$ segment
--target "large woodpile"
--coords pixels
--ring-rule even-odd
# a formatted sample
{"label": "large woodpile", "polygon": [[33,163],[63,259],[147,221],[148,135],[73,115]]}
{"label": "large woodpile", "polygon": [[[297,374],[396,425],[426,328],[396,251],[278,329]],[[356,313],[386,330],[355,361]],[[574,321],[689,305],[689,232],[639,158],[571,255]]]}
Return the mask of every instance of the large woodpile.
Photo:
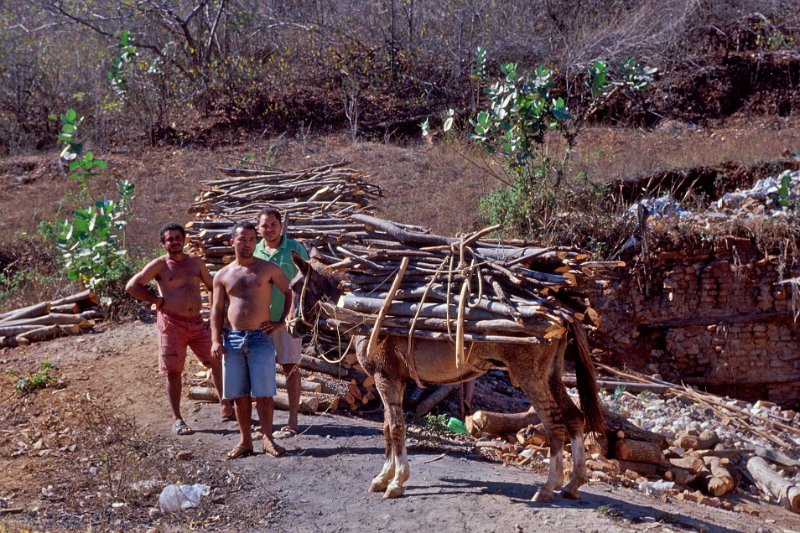
{"label": "large woodpile", "polygon": [[211,273],[217,271],[234,258],[229,239],[231,226],[237,221],[246,220],[255,222],[261,209],[268,204],[280,209],[284,216],[289,237],[300,240],[309,246],[323,248],[329,239],[346,242],[358,239],[363,225],[347,221],[347,214],[369,211],[371,202],[381,196],[380,189],[368,183],[364,176],[342,164],[311,168],[294,172],[227,168],[221,171],[229,177],[205,182],[205,188],[195,200],[188,211],[197,218],[186,226],[196,251],[204,257]]}

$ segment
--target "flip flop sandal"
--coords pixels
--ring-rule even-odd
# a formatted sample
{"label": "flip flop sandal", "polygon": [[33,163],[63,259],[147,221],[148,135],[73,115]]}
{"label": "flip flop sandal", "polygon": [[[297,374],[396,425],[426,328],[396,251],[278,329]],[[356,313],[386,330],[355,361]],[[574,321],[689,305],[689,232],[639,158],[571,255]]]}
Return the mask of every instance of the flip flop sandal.
{"label": "flip flop sandal", "polygon": [[173,434],[180,436],[186,436],[194,434],[194,432],[188,425],[185,421],[181,420],[176,421],[172,428]]}
{"label": "flip flop sandal", "polygon": [[280,446],[272,442],[266,438],[262,438],[262,445],[264,455],[269,455],[276,458],[281,457],[286,454],[286,450]]}
{"label": "flip flop sandal", "polygon": [[273,434],[273,437],[278,438],[288,438],[293,437],[297,435],[297,430],[294,429],[288,426],[284,426],[278,431]]}
{"label": "flip flop sandal", "polygon": [[243,445],[239,444],[226,454],[229,460],[237,459],[243,457],[247,457],[253,455],[254,451],[252,447],[247,447]]}

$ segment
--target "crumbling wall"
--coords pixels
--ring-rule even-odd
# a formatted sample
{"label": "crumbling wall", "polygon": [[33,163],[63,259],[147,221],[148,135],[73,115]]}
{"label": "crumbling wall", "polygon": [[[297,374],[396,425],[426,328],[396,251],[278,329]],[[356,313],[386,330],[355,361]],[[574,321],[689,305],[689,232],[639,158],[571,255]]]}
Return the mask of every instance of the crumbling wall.
{"label": "crumbling wall", "polygon": [[603,318],[598,333],[599,340],[620,362],[661,375],[664,379],[701,386],[713,391],[750,400],[765,399],[787,406],[800,406],[800,332],[794,319],[793,286],[779,281],[792,275],[786,269],[786,258],[765,256],[755,250],[749,239],[718,238],[712,242],[684,243],[660,247],[640,256],[644,260],[633,268],[633,274],[616,284],[595,302]]}

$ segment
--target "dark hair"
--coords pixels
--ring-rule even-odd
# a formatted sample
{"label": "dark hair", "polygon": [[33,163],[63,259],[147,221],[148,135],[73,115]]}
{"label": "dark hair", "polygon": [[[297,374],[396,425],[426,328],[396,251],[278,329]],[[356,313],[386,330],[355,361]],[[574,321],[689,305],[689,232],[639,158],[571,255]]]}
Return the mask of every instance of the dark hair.
{"label": "dark hair", "polygon": [[236,234],[239,229],[251,230],[255,232],[258,237],[258,232],[255,226],[252,222],[248,221],[239,221],[234,224],[231,229],[231,235],[230,233],[231,242],[235,238]]}
{"label": "dark hair", "polygon": [[160,242],[163,243],[165,242],[164,234],[169,231],[179,231],[184,239],[186,236],[186,232],[183,226],[173,222],[171,222],[166,224],[161,228],[160,233]]}
{"label": "dark hair", "polygon": [[275,207],[271,205],[265,205],[259,214],[258,220],[260,221],[261,217],[266,216],[273,215],[277,219],[279,223],[282,223],[282,216],[280,210]]}

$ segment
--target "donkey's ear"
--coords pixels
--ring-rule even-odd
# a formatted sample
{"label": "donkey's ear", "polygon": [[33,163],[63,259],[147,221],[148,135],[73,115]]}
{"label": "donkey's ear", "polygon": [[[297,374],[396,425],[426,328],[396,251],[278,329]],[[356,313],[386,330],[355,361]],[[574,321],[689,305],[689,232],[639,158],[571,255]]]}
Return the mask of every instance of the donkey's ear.
{"label": "donkey's ear", "polygon": [[300,272],[305,276],[311,268],[310,264],[300,256],[294,249],[291,253],[291,257],[293,262]]}

